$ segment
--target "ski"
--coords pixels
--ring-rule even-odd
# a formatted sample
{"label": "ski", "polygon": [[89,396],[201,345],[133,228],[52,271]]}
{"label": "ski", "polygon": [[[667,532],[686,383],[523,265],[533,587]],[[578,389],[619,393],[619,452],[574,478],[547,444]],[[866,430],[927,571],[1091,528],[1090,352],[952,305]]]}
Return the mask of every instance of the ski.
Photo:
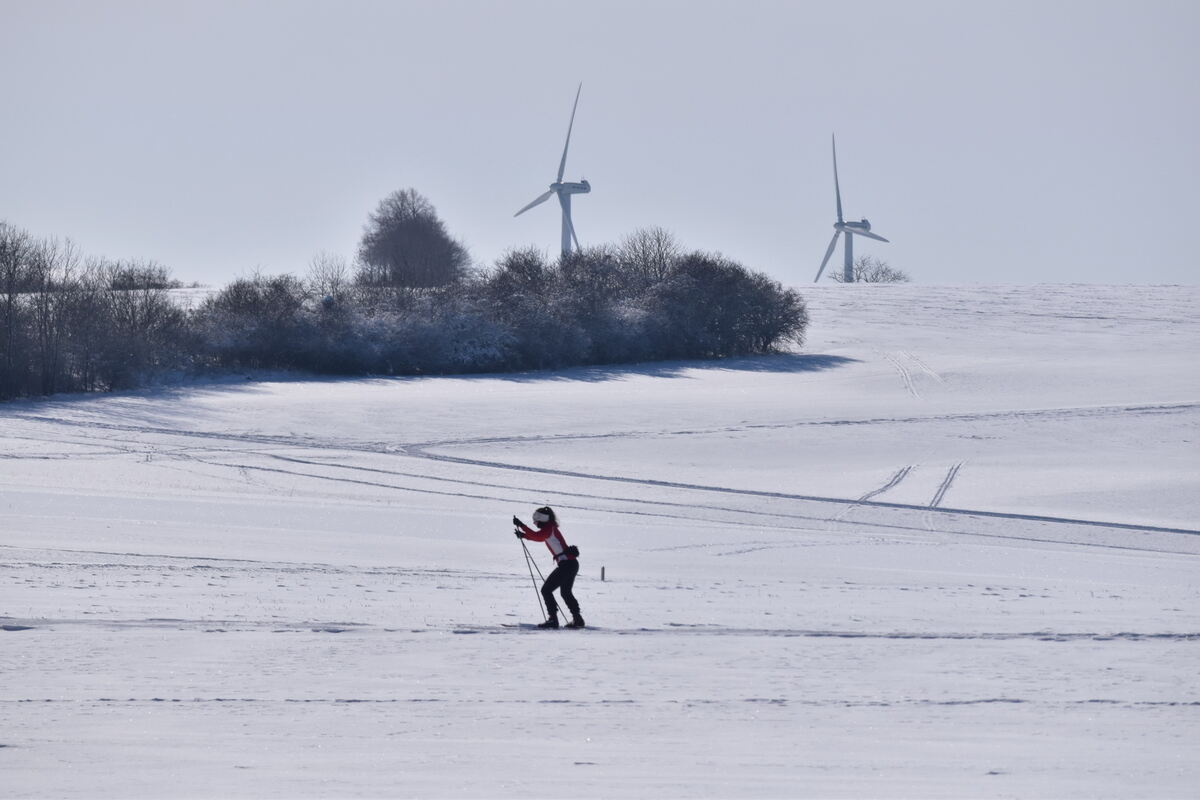
{"label": "ski", "polygon": [[[536,623],[502,623],[494,626],[482,625],[462,625],[454,627],[451,632],[457,634],[498,633],[507,633],[564,630],[584,630],[588,628],[571,629],[564,626],[557,629],[551,628],[542,628]],[[591,629],[598,630],[596,627]]]}
{"label": "ski", "polygon": [[543,628],[540,624],[526,623],[502,623],[500,627],[519,629],[544,630],[584,630],[587,626],[574,628],[569,625],[562,625],[557,628]]}

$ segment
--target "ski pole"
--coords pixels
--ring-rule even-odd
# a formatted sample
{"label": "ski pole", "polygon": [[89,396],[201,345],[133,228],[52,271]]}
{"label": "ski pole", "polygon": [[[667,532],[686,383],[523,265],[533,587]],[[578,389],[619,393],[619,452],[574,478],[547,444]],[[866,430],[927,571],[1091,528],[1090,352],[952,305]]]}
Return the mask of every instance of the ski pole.
{"label": "ski pole", "polygon": [[[533,569],[537,571],[538,579],[544,584],[546,579],[540,569],[537,565],[536,561],[528,551],[524,538],[522,540],[522,546],[525,547],[525,551],[527,560],[533,567]],[[543,613],[547,620],[549,619],[549,615],[544,607],[543,609]],[[557,619],[557,615],[561,610],[561,606],[556,612],[555,616]],[[539,591],[539,604],[541,595]]]}
{"label": "ski pole", "polygon": [[533,559],[531,554],[529,554],[527,547],[524,542],[524,539],[522,539],[522,544],[526,549],[526,554],[527,558],[537,572],[538,579],[544,582],[545,579],[539,568],[536,563],[536,559]]}
{"label": "ski pole", "polygon": [[[529,570],[530,574],[538,601],[539,607],[542,612],[544,620],[548,620],[549,618],[543,603],[543,600],[533,575],[533,571],[536,566],[534,563],[523,538],[520,540]],[[537,574],[541,574],[539,569]]]}

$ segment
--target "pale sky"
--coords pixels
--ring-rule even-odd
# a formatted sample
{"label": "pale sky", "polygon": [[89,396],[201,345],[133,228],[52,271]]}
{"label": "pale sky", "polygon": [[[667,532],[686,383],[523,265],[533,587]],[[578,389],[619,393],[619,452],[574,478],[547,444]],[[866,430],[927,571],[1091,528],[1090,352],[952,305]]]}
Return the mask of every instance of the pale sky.
{"label": "pale sky", "polygon": [[1197,283],[1200,243],[1192,234],[1200,219],[1200,4],[1187,1],[1091,2],[1000,0],[864,2],[488,2],[143,0],[0,0],[0,219],[40,236],[71,237],[88,254],[158,260],[182,280],[219,285],[255,271],[303,275],[318,250],[353,257],[367,215],[388,192],[410,186],[425,195],[479,264],[489,265],[510,247],[532,245],[557,254],[560,216],[554,201],[512,218],[555,178],[576,85],[583,84],[565,180],[589,179],[593,193],[574,198],[574,224],[584,246],[613,242],[639,227],[664,226],[689,248],[718,251],[801,289],[812,281],[836,219],[829,136],[836,132],[846,218],[867,217],[889,245],[856,239],[856,252],[874,255],[923,283]]}

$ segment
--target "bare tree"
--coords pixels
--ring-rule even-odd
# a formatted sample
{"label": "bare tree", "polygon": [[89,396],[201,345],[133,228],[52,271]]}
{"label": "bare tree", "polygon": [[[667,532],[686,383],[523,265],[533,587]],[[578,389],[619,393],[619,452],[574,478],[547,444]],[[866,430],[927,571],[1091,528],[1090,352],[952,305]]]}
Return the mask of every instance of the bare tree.
{"label": "bare tree", "polygon": [[72,292],[71,313],[71,327],[72,335],[68,347],[78,389],[89,393],[105,387],[102,383],[103,362],[101,357],[112,345],[110,334],[111,316],[107,296],[110,291],[111,275],[108,262],[104,258],[88,257]]}
{"label": "bare tree", "polygon": [[503,312],[503,306],[522,296],[539,297],[545,295],[554,277],[554,271],[545,253],[532,247],[508,250],[498,261],[494,269],[485,274],[480,286],[485,298],[495,303]]}
{"label": "bare tree", "polygon": [[412,188],[396,191],[383,200],[371,215],[365,227],[358,254],[360,265],[358,282],[368,285],[413,288],[435,288],[455,283],[465,277],[470,267],[470,256],[464,245],[450,236],[432,204]]}
{"label": "bare tree", "polygon": [[35,244],[27,232],[0,221],[0,400],[20,395],[24,382],[26,342],[22,296],[29,286],[29,263]]}
{"label": "bare tree", "polygon": [[[853,268],[854,283],[905,283],[911,280],[907,274],[901,270],[893,268],[885,262],[868,255],[856,257]],[[835,269],[829,276],[837,282],[844,282],[844,275]]]}
{"label": "bare tree", "polygon": [[238,279],[204,301],[195,317],[213,357],[226,364],[251,367],[298,367],[310,332],[309,317],[304,311],[310,298],[303,282],[288,273],[272,276],[257,274],[250,277]]}
{"label": "bare tree", "polygon": [[167,365],[179,343],[185,320],[184,312],[171,299],[167,287],[174,283],[164,269],[165,286],[157,280],[141,281],[132,288],[121,288],[121,278],[128,275],[128,262],[117,262],[106,265],[103,272],[104,298],[104,321],[107,329],[106,352],[102,368],[109,388],[127,388],[137,385],[145,373]]}
{"label": "bare tree", "polygon": [[664,228],[655,226],[638,229],[622,239],[617,248],[617,257],[624,273],[645,287],[665,280],[673,265],[683,256],[683,251],[673,234]]}
{"label": "bare tree", "polygon": [[620,297],[636,293],[623,273],[617,256],[611,249],[602,245],[569,254],[561,258],[558,265],[554,302],[575,314],[594,314],[603,308],[610,306]]}
{"label": "bare tree", "polygon": [[346,258],[340,255],[332,254],[321,250],[310,261],[307,279],[307,288],[314,295],[320,298],[328,298],[328,303],[341,303],[350,283],[350,274]]}
{"label": "bare tree", "polygon": [[34,248],[30,262],[30,274],[32,285],[32,318],[36,349],[36,360],[40,383],[39,391],[43,394],[52,394],[63,388],[61,382],[66,376],[64,361],[64,345],[69,337],[71,292],[81,260],[79,248],[69,239],[62,241],[52,239],[42,241]]}

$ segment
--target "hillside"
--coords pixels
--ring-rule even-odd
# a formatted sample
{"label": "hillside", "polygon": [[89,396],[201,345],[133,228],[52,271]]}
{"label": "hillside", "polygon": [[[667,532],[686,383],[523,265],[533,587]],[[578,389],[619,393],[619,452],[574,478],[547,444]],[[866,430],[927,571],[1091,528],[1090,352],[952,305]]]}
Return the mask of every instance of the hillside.
{"label": "hillside", "polygon": [[[1200,654],[1200,378],[1200,291],[1195,287],[1000,287],[828,286],[805,290],[812,322],[804,351],[780,356],[457,378],[225,381],[105,397],[78,397],[0,406],[0,563],[9,577],[0,604],[3,642],[19,677],[0,690],[6,721],[0,752],[10,796],[730,797],[1176,797],[1198,786],[1195,664]],[[500,626],[541,619],[524,555],[507,521],[547,502],[559,510],[567,538],[582,549],[578,594],[591,630],[549,633]]]}

